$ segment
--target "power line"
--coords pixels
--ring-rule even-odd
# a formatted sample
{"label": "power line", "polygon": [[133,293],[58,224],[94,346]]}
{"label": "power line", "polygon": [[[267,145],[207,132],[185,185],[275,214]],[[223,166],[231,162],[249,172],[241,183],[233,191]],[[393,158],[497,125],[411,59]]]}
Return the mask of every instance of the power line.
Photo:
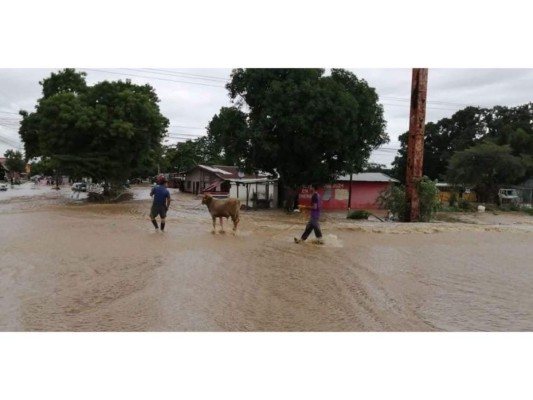
{"label": "power line", "polygon": [[[448,105],[465,107],[474,106],[474,105],[469,104],[465,104],[450,102],[441,101],[437,100],[427,100],[426,103],[436,103],[444,105]],[[401,101],[410,102],[411,100],[407,98],[393,97],[388,96],[384,96],[380,98],[396,101]]]}
{"label": "power line", "polygon": [[189,141],[194,141],[194,139],[190,138],[172,138],[172,140],[177,142],[180,143],[186,142]]}
{"label": "power line", "polygon": [[168,72],[156,72],[162,70],[148,69],[143,69],[123,68],[126,70],[141,72],[168,76],[172,76],[184,78],[195,79],[210,81],[225,83],[227,83],[229,79],[215,77],[211,77],[204,75],[198,75],[185,73],[175,72],[174,73]]}
{"label": "power line", "polygon": [[4,142],[2,143],[7,144],[10,146],[15,147],[19,149],[21,148],[21,144],[12,139],[7,137],[3,135],[0,135],[0,142]]}
{"label": "power line", "polygon": [[186,136],[169,136],[166,138],[174,140],[175,139],[181,139],[196,140],[201,138],[203,137]]}
{"label": "power line", "polygon": [[19,115],[20,117],[20,114],[11,112],[3,111],[0,110],[0,113],[10,114]]}
{"label": "power line", "polygon": [[[440,110],[451,111],[455,111],[458,109],[454,108],[443,108],[426,106],[426,109]],[[390,106],[403,107],[407,109],[410,107],[408,105],[396,104],[392,104],[382,103],[383,105]]]}
{"label": "power line", "polygon": [[185,128],[188,129],[207,129],[204,127],[193,127],[177,125],[169,125],[169,127]]}
{"label": "power line", "polygon": [[167,139],[172,141],[177,140],[188,140],[196,142],[202,139],[201,137],[170,137]]}
{"label": "power line", "polygon": [[229,80],[226,78],[215,76],[206,75],[192,74],[187,73],[183,72],[178,72],[161,69],[148,68],[148,70],[159,71],[173,73],[187,75],[216,79],[226,82]]}
{"label": "power line", "polygon": [[96,69],[84,68],[84,70],[97,72],[102,73],[114,74],[124,76],[131,76],[138,77],[146,79],[150,79],[166,81],[177,83],[183,83],[188,84],[206,86],[219,88],[224,89],[226,88],[223,86],[206,84],[204,83],[175,80],[173,79],[168,79],[156,77],[151,77],[139,75],[124,73],[114,72],[100,69]]}

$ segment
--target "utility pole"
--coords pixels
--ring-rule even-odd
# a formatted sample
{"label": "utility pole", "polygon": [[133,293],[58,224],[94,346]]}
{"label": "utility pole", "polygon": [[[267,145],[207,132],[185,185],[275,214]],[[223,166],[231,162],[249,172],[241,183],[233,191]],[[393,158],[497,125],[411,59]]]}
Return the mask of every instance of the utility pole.
{"label": "utility pole", "polygon": [[348,204],[347,211],[350,212],[351,210],[352,189],[353,175],[352,170],[350,167],[350,172],[349,187],[349,191]]}
{"label": "utility pole", "polygon": [[427,88],[428,68],[414,68],[412,71],[412,83],[408,147],[406,178],[406,198],[409,210],[407,220],[411,222],[418,222],[420,218],[420,200],[416,185],[417,181],[422,177],[424,148],[424,139],[425,119]]}

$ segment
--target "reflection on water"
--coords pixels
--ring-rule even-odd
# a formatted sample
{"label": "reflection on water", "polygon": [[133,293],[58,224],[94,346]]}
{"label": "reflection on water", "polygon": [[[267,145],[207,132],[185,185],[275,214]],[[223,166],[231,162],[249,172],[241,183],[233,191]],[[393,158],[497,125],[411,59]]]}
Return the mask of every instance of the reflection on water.
{"label": "reflection on water", "polygon": [[120,204],[88,204],[59,195],[13,199],[0,202],[0,330],[7,331],[434,331],[533,331],[531,225],[505,226],[462,224],[395,224],[349,221],[338,215],[326,214],[322,225],[326,241],[323,246],[310,243],[295,244],[292,239],[303,231],[306,216],[274,210],[242,211],[238,234],[211,234],[211,218],[196,196],[174,192],[165,233],[155,232],[148,219],[150,200],[145,189],[138,189],[136,199]]}

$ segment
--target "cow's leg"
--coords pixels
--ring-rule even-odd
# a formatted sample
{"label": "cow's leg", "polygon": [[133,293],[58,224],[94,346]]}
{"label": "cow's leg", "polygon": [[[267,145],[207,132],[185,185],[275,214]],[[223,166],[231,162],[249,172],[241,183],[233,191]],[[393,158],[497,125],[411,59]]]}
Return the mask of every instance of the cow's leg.
{"label": "cow's leg", "polygon": [[220,223],[221,227],[220,233],[225,233],[223,226],[223,217],[218,218],[220,219]]}
{"label": "cow's leg", "polygon": [[216,217],[213,216],[212,219],[213,224],[213,228],[212,233],[215,234],[216,232],[216,228],[215,230],[216,224]]}
{"label": "cow's leg", "polygon": [[233,225],[234,225],[233,227],[233,231],[236,232],[237,228],[237,226],[240,220],[239,216],[234,216],[236,217],[232,217]]}

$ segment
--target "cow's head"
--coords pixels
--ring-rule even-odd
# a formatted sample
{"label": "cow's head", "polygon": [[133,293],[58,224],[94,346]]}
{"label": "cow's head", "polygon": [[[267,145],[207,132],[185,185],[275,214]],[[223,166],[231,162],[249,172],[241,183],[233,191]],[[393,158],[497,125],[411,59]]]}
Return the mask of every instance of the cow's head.
{"label": "cow's head", "polygon": [[212,200],[212,196],[208,194],[205,194],[202,199],[202,204],[204,204],[208,205]]}

